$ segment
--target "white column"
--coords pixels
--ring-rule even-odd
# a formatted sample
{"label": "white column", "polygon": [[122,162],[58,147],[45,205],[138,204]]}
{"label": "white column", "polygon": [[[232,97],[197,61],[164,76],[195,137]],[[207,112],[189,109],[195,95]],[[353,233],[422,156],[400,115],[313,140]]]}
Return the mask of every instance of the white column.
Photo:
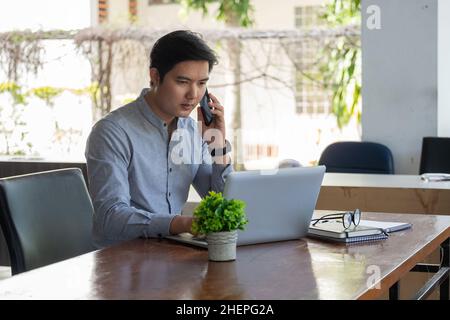
{"label": "white column", "polygon": [[450,137],[450,0],[439,0],[438,5],[438,129],[437,136]]}
{"label": "white column", "polygon": [[[418,174],[422,139],[423,136],[449,135],[450,101],[450,51],[449,38],[450,0],[362,0],[362,95],[363,99],[362,110],[362,137],[364,141],[373,141],[385,144],[393,151],[396,174]],[[379,24],[374,23],[374,8],[379,10]]]}

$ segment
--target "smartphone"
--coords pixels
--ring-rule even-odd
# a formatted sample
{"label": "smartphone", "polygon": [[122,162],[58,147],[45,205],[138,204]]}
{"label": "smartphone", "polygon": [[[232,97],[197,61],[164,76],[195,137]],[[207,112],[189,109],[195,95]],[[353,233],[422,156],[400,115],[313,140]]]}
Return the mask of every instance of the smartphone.
{"label": "smartphone", "polygon": [[200,106],[201,110],[204,120],[205,124],[208,126],[211,124],[214,118],[214,117],[208,104],[211,100],[208,94],[208,90],[206,88],[205,94],[202,98],[200,102]]}

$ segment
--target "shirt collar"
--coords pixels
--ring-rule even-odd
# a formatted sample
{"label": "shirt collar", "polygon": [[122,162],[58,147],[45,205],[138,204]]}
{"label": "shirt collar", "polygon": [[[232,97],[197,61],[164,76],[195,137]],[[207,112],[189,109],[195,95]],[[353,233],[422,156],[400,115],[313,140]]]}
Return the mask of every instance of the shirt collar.
{"label": "shirt collar", "polygon": [[148,121],[158,128],[163,130],[167,130],[167,126],[164,121],[159,118],[153,111],[150,106],[145,99],[145,95],[149,92],[150,88],[144,88],[141,92],[141,93],[137,100],[139,101],[138,106],[140,110],[146,119]]}
{"label": "shirt collar", "polygon": [[[145,95],[149,92],[150,88],[146,88],[142,89],[141,93],[137,100],[139,109],[146,119],[148,121],[154,125],[156,127],[164,131],[167,131],[167,126],[163,120],[162,120],[155,114],[150,106],[145,99]],[[185,127],[185,125],[186,119],[178,118],[177,121],[177,128],[181,128]]]}

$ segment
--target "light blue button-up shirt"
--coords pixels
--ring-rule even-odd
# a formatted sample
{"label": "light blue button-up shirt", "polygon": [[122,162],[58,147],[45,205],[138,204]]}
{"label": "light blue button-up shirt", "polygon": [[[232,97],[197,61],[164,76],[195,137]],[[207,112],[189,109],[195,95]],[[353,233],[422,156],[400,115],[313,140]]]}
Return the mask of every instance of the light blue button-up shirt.
{"label": "light blue button-up shirt", "polygon": [[150,89],[144,89],[138,99],[112,112],[95,124],[87,142],[85,157],[86,155],[90,191],[95,211],[93,222],[93,238],[96,245],[100,247],[140,237],[160,237],[168,234],[171,221],[175,216],[179,215],[188,197],[191,183],[202,198],[211,190],[218,192],[223,190],[225,177],[232,171],[232,165],[222,165],[213,163],[206,143],[202,139],[196,121],[191,118],[178,118],[177,129],[172,135],[170,142],[167,125],[155,115],[143,97]]}

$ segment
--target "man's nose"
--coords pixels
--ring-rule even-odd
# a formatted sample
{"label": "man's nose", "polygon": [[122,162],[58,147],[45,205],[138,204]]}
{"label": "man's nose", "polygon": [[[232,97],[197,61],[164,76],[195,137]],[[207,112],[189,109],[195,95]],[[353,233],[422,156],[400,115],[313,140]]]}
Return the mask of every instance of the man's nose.
{"label": "man's nose", "polygon": [[199,92],[199,88],[195,85],[191,85],[189,88],[189,89],[187,93],[187,97],[190,99],[194,99],[198,96]]}

